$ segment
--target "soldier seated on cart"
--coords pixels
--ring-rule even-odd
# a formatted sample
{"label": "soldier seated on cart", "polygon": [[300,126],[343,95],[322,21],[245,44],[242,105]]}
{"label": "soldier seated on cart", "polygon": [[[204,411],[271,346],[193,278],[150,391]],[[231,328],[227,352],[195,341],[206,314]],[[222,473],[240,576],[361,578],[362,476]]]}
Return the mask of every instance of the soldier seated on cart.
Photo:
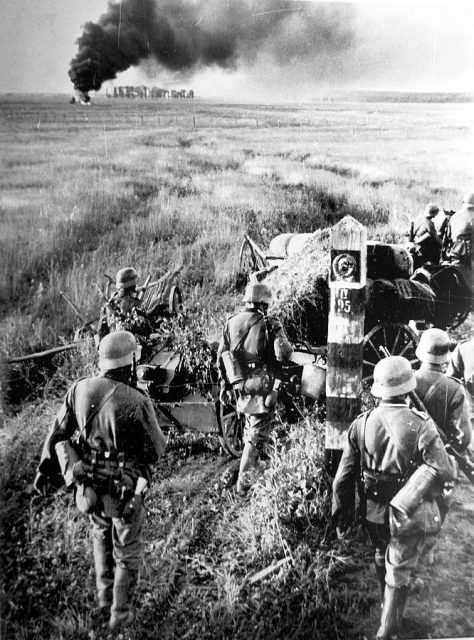
{"label": "soldier seated on cart", "polygon": [[225,404],[232,400],[232,388],[237,396],[237,411],[245,415],[244,445],[237,484],[237,493],[244,496],[249,487],[247,472],[257,465],[259,455],[269,440],[272,427],[272,420],[281,384],[281,363],[289,361],[293,350],[279,321],[266,315],[272,296],[270,288],[262,283],[250,283],[247,287],[243,300],[245,309],[228,319],[224,328],[217,355],[221,389],[220,400]]}
{"label": "soldier seated on cart", "polygon": [[102,307],[99,321],[98,334],[99,341],[112,331],[122,330],[132,332],[143,347],[153,331],[153,329],[145,311],[141,307],[141,299],[137,285],[138,279],[137,271],[131,267],[124,267],[117,272],[115,285],[116,291],[110,300]]}
{"label": "soldier seated on cart", "polygon": [[439,263],[441,255],[441,244],[433,219],[439,212],[439,207],[435,204],[428,204],[422,215],[417,218],[413,224],[412,241],[415,244],[414,251],[417,263],[421,264],[428,262],[435,264]]}
{"label": "soldier seated on cart", "polygon": [[449,221],[448,229],[449,245],[446,252],[447,259],[454,264],[469,271],[472,269],[472,264],[474,236],[474,192],[468,192],[463,198],[462,204],[461,208],[453,214]]}

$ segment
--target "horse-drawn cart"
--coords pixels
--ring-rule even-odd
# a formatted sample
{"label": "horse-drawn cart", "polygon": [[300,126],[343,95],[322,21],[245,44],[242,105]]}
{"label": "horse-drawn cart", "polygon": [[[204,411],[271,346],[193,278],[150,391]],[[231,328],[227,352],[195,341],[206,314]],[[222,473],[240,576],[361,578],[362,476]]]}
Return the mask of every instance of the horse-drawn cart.
{"label": "horse-drawn cart", "polygon": [[[365,319],[365,335],[363,345],[363,382],[370,383],[375,365],[383,357],[380,346],[392,354],[405,356],[416,366],[415,352],[420,325],[454,328],[463,322],[470,310],[470,291],[462,274],[456,267],[448,265],[426,265],[421,269],[414,271],[411,257],[406,247],[369,241],[367,248],[367,277]],[[236,401],[225,407],[219,402],[217,372],[210,370],[206,379],[196,380],[193,370],[186,366],[186,358],[169,344],[159,343],[151,359],[138,367],[139,384],[146,389],[154,401],[160,423],[166,428],[217,434],[226,452],[237,457],[241,455],[244,418],[236,410]],[[298,416],[298,402],[303,398],[298,384],[304,364],[316,364],[324,372],[324,361],[326,352],[329,294],[326,280],[322,279],[318,283],[319,304],[313,307],[310,300],[297,306],[301,313],[296,323],[284,324],[291,340],[296,346],[293,362],[287,369],[284,387],[287,415]],[[251,281],[269,281],[284,269],[285,262],[294,251],[303,256],[306,242],[312,234],[283,234],[270,243],[268,252],[263,251],[250,237],[245,236],[240,252],[239,279],[242,284]],[[213,363],[217,345],[213,345]],[[320,386],[324,394],[324,383]]]}
{"label": "horse-drawn cart", "polygon": [[[449,264],[426,264],[414,271],[410,252],[407,246],[377,242],[367,242],[367,282],[366,293],[363,380],[367,382],[371,381],[374,366],[383,357],[379,347],[384,346],[392,355],[403,355],[416,365],[415,351],[418,340],[418,329],[433,326],[444,329],[454,329],[464,322],[471,310],[472,300],[471,291],[465,275],[459,267]],[[279,274],[288,259],[295,260],[295,256],[303,257],[313,234],[282,234],[272,240],[267,252],[249,237],[245,236],[240,249],[239,270],[239,281],[244,282],[251,280],[279,281]],[[326,336],[322,331],[315,332],[312,326],[327,326],[329,292],[322,279],[317,284],[319,290],[316,294],[324,300],[313,310],[310,299],[299,304],[301,311],[296,331],[287,326],[295,343],[301,340],[305,350],[320,353]]]}

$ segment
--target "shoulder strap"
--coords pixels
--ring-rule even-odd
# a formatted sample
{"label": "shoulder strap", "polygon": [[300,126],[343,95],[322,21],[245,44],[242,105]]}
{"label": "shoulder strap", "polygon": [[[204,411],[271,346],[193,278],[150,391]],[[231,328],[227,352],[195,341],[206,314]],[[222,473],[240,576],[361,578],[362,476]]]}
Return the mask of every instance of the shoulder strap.
{"label": "shoulder strap", "polygon": [[112,389],[110,389],[97,406],[93,408],[93,409],[87,418],[85,423],[81,430],[80,429],[79,438],[80,438],[92,421],[93,419],[98,413],[115,392],[120,385],[120,383],[115,385]]}
{"label": "shoulder strap", "polygon": [[[430,400],[434,393],[439,383],[442,378],[440,378],[433,383],[428,390],[423,401],[425,403]],[[444,413],[443,424],[438,426],[444,431],[446,426],[447,418],[448,404],[447,399],[448,401],[447,394],[447,387],[446,389],[446,396],[444,406]]]}
{"label": "shoulder strap", "polygon": [[441,379],[441,378],[432,383],[432,384],[427,391],[423,400],[424,403],[431,398],[435,391],[437,386]]}

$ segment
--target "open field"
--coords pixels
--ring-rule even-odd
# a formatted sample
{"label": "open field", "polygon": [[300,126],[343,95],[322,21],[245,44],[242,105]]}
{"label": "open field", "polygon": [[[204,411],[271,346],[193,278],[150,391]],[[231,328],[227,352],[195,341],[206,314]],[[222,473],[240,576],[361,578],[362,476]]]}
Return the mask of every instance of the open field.
{"label": "open field", "polygon": [[[90,319],[97,317],[101,301],[93,283],[105,286],[105,277],[127,263],[137,267],[142,281],[182,264],[181,283],[186,306],[200,315],[204,332],[215,332],[240,298],[235,283],[240,243],[245,232],[265,247],[278,232],[315,230],[350,214],[368,226],[370,238],[399,240],[428,201],[450,209],[457,208],[463,192],[474,185],[473,113],[471,104],[324,102],[300,105],[228,105],[199,101],[125,101],[101,99],[90,107],[67,104],[67,96],[24,98],[6,96],[0,99],[2,160],[0,203],[0,264],[3,275],[0,285],[0,351],[11,356],[33,352],[67,341],[80,323],[58,293],[64,290]],[[328,488],[322,475],[322,423],[313,414],[290,430],[281,424],[268,467],[248,501],[237,501],[230,490],[236,465],[222,456],[213,437],[176,438],[156,471],[156,482],[148,502],[146,565],[139,587],[140,610],[129,638],[273,638],[358,640],[374,634],[379,613],[377,583],[369,565],[370,554],[359,538],[338,544],[328,526]],[[92,628],[94,596],[87,522],[75,512],[70,493],[33,499],[29,490],[41,445],[61,394],[73,378],[91,371],[92,347],[54,362],[60,366],[51,378],[27,365],[15,368],[17,398],[35,398],[9,412],[1,431],[2,479],[2,563],[2,639],[101,639],[106,631]],[[461,483],[440,540],[438,565],[425,570],[428,590],[410,600],[405,638],[466,637],[474,635],[472,555],[473,488]],[[265,580],[251,582],[258,571],[281,559],[286,561]]]}
{"label": "open field", "polygon": [[182,283],[188,301],[203,300],[216,312],[223,304],[213,293],[231,291],[241,239],[245,231],[264,247],[277,232],[313,230],[333,223],[349,212],[368,226],[372,238],[399,238],[429,200],[454,209],[473,179],[472,109],[469,104],[324,103],[290,106],[208,104],[198,101],[151,101],[101,100],[92,107],[69,105],[63,97],[29,101],[4,98],[0,103],[4,125],[0,138],[3,148],[0,209],[1,269],[2,337],[6,353],[18,355],[57,343],[74,326],[75,318],[58,295],[59,289],[67,292],[89,317],[94,317],[101,302],[92,282],[104,283],[103,272],[113,274],[122,264],[135,264],[144,279],[149,272],[153,278],[183,263]]}

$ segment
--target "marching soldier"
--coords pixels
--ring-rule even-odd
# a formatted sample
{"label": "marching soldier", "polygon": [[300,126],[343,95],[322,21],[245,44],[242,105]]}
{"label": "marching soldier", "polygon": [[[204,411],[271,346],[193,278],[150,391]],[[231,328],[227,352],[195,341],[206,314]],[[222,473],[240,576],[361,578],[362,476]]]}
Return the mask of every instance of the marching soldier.
{"label": "marching soldier", "polygon": [[455,462],[448,456],[434,424],[427,414],[407,407],[407,394],[415,388],[416,380],[408,360],[400,356],[391,356],[380,361],[375,367],[372,395],[381,399],[378,407],[359,416],[351,425],[343,454],[333,485],[333,517],[339,538],[345,537],[350,529],[354,514],[355,486],[361,481],[366,504],[365,525],[374,551],[375,567],[383,593],[383,602],[380,626],[376,636],[378,640],[388,640],[394,637],[400,627],[408,593],[408,585],[421,555],[426,535],[434,535],[441,526],[439,509],[435,500],[439,487],[435,483],[418,501],[415,510],[408,515],[389,505],[408,485],[409,477],[421,467],[437,482],[453,479],[456,472]]}
{"label": "marching soldier", "polygon": [[141,307],[141,300],[138,294],[138,275],[136,270],[130,267],[126,267],[119,270],[116,275],[115,293],[111,299],[102,307],[99,321],[98,334],[100,340],[112,331],[121,330],[129,331],[134,334],[141,343],[147,340],[153,330],[145,312]]}
{"label": "marching soldier", "polygon": [[281,363],[289,361],[293,350],[279,321],[266,315],[272,296],[270,288],[262,283],[250,283],[247,287],[243,300],[245,308],[228,320],[224,328],[218,351],[218,365],[221,382],[220,400],[225,404],[231,400],[230,389],[234,388],[238,396],[237,410],[245,415],[244,445],[237,484],[237,493],[244,496],[249,487],[245,474],[257,465],[259,454],[268,442],[272,427],[272,420],[281,384]]}
{"label": "marching soldier", "polygon": [[117,331],[106,336],[99,345],[99,376],[78,379],[68,392],[45,442],[34,485],[37,491],[43,492],[50,478],[60,471],[67,486],[76,485],[76,504],[81,511],[88,513],[91,521],[97,593],[101,617],[109,616],[109,629],[116,631],[133,621],[132,600],[143,556],[142,525],[144,517],[143,496],[150,479],[150,465],[156,462],[165,450],[166,440],[159,427],[150,399],[131,385],[133,357],[140,348],[132,334],[125,331]]}
{"label": "marching soldier", "polygon": [[463,388],[460,382],[444,373],[450,358],[450,340],[448,334],[440,329],[432,328],[423,333],[415,353],[421,364],[419,370],[415,372],[416,382],[416,392],[430,416],[445,435],[450,443],[461,453],[465,451],[471,441],[471,428],[468,409]]}
{"label": "marching soldier", "polygon": [[[446,437],[447,442],[451,444],[460,454],[465,452],[471,440],[471,428],[467,404],[463,387],[459,381],[444,374],[450,357],[450,340],[448,334],[440,329],[432,328],[423,333],[415,353],[421,364],[419,370],[415,372],[416,384],[416,392],[424,407],[437,426]],[[436,542],[436,537],[427,536],[425,543],[424,555],[426,564],[430,565],[434,564],[434,549]],[[443,522],[449,510],[451,490],[447,490],[438,497],[438,504]]]}

